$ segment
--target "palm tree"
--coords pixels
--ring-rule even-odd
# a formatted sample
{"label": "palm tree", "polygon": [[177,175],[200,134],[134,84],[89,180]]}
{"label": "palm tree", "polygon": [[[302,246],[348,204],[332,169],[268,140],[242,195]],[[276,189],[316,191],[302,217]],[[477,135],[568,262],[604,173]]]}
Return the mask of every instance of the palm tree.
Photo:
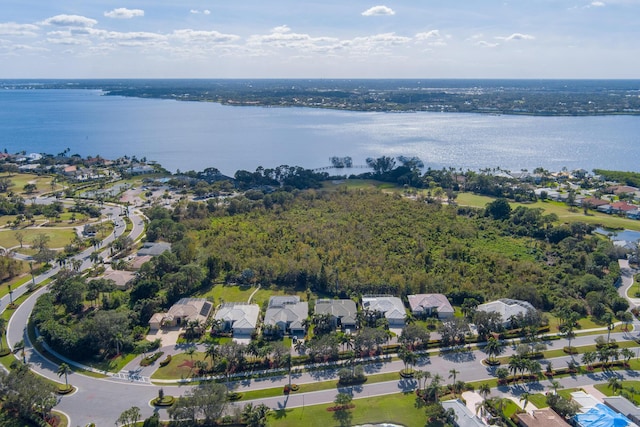
{"label": "palm tree", "polygon": [[211,367],[213,370],[215,363],[215,359],[217,355],[218,352],[215,344],[208,344],[205,350],[205,358],[209,358],[211,361]]}
{"label": "palm tree", "polygon": [[626,366],[627,365],[628,365],[630,361],[630,360],[634,355],[634,354],[631,350],[627,348],[623,348],[620,352],[621,356],[624,358]]}
{"label": "palm tree", "polygon": [[621,383],[618,377],[610,377],[608,380],[608,387],[612,389],[612,391],[614,394],[619,390],[623,388]]}
{"label": "palm tree", "polygon": [[489,385],[490,384],[484,383],[479,386],[478,392],[483,398],[483,400],[486,400],[488,395],[491,393],[491,389]]}
{"label": "palm tree", "polygon": [[524,403],[522,408],[526,411],[526,407],[529,401],[530,395],[531,394],[527,392],[523,392],[520,397],[520,401]]}
{"label": "palm tree", "polygon": [[65,384],[67,387],[69,386],[68,381],[68,374],[72,372],[69,365],[65,363],[61,363],[59,366],[57,371],[58,377],[60,377],[64,375],[65,380]]}
{"label": "palm tree", "polygon": [[484,349],[488,355],[490,361],[495,362],[496,356],[500,354],[502,350],[503,345],[499,340],[494,337],[490,337],[488,340],[486,345]]}
{"label": "palm tree", "polygon": [[553,394],[557,394],[557,390],[560,388],[564,388],[563,387],[557,380],[552,380],[549,387],[553,390]]}
{"label": "palm tree", "polygon": [[7,324],[7,323],[6,319],[2,318],[0,318],[0,352],[4,351],[3,342],[3,338],[6,332]]}
{"label": "palm tree", "polygon": [[592,351],[586,351],[582,356],[582,363],[586,364],[588,368],[591,368],[592,364],[595,362],[596,358],[596,353]]}
{"label": "palm tree", "polygon": [[458,371],[454,368],[449,370],[449,378],[452,378],[452,389],[454,392],[455,395],[455,386],[457,375],[461,372],[459,371]]}

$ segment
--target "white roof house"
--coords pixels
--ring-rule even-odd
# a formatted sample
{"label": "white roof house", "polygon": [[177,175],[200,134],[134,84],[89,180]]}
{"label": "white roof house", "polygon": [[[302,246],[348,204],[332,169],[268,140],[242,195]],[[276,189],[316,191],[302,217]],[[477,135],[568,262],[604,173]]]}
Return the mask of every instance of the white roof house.
{"label": "white roof house", "polygon": [[504,298],[484,304],[478,305],[477,310],[479,311],[492,312],[496,312],[500,314],[502,318],[503,324],[507,325],[510,321],[510,317],[516,316],[520,314],[524,315],[530,310],[536,310],[529,302]]}
{"label": "white roof house", "polygon": [[455,414],[454,425],[460,427],[485,427],[486,425],[479,417],[472,413],[466,405],[459,399],[454,399],[441,402],[442,407],[446,410],[451,409],[453,410]]}
{"label": "white roof house", "polygon": [[264,323],[266,325],[275,326],[283,332],[289,332],[295,335],[304,335],[306,331],[306,326],[302,323],[308,318],[308,302],[303,302],[296,296],[288,296],[286,297],[271,297],[269,301],[268,308],[265,314]]}
{"label": "white roof house", "polygon": [[446,318],[450,318],[454,316],[454,309],[444,294],[417,294],[415,295],[408,295],[408,300],[412,313],[416,315],[427,314],[431,314],[435,311],[440,319]]}
{"label": "white roof house", "polygon": [[260,311],[260,307],[256,304],[236,303],[225,303],[220,306],[214,317],[217,320],[221,320],[225,323],[223,326],[225,330],[232,330],[234,335],[251,335],[255,330],[257,324]]}
{"label": "white roof house", "polygon": [[404,305],[400,299],[401,298],[390,296],[362,296],[362,308],[365,310],[382,312],[388,321],[390,326],[403,326],[406,318],[406,311]]}

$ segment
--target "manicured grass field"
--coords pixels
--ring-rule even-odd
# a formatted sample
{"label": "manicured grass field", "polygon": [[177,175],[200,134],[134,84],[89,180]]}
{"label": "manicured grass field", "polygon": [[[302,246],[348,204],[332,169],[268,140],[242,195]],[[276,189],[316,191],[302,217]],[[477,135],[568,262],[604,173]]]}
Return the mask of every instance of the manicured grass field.
{"label": "manicured grass field", "polygon": [[[623,388],[630,396],[633,395],[636,406],[640,403],[640,381],[620,381]],[[595,388],[607,396],[613,396],[614,394],[612,390],[606,382],[601,384],[596,384]],[[632,394],[629,390],[633,387],[636,391]],[[620,392],[615,393],[620,395]]]}
{"label": "manicured grass field", "polygon": [[[412,393],[406,394],[397,394],[353,400],[354,407],[351,411],[350,425],[359,425],[369,423],[378,423],[387,422],[410,427],[424,426],[426,422],[426,416],[424,410],[415,407],[416,395]],[[327,410],[332,404],[324,404],[292,409],[284,409],[272,412],[269,417],[269,425],[273,427],[303,426],[310,427],[327,427],[341,425],[333,416],[334,413]]]}
{"label": "manicured grass field", "polygon": [[[39,176],[32,174],[22,174],[20,173],[16,174],[0,173],[0,178],[8,176],[14,185],[10,190],[15,192],[26,198],[32,197],[44,193],[52,191],[51,183],[54,177],[49,176]],[[23,192],[24,185],[31,183],[36,184],[37,190],[31,194],[27,194]],[[53,190],[61,190],[62,188],[61,184],[56,184]]]}
{"label": "manicured grass field", "polygon": [[[24,234],[24,238],[23,245],[31,245],[35,237],[40,234],[48,235],[50,239],[48,244],[50,248],[61,248],[70,243],[74,236],[74,230],[70,228],[59,229],[43,227],[34,229],[32,228],[19,230]],[[17,230],[7,229],[2,229],[0,232],[0,246],[7,248],[19,246],[19,242],[16,239],[15,234]]]}
{"label": "manicured grass field", "polygon": [[[214,298],[216,304],[219,304],[221,297],[224,302],[247,302],[249,297],[255,291],[256,287],[238,286],[231,286],[218,284],[206,291],[194,296],[198,298]],[[270,296],[283,295],[291,295],[291,293],[284,290],[273,290],[266,288],[261,288],[254,296],[251,302],[257,304],[262,307],[263,303],[269,300]],[[305,294],[301,292],[297,295],[306,298]]]}
{"label": "manicured grass field", "polygon": [[[633,230],[640,231],[640,221],[605,214],[591,210],[586,216],[581,208],[576,208],[573,212],[569,210],[568,206],[564,203],[551,201],[538,201],[530,204],[510,203],[512,209],[518,206],[524,206],[530,208],[543,208],[545,214],[555,213],[558,217],[560,222],[574,222],[578,221],[596,225],[601,225],[608,228],[628,229]],[[483,208],[495,199],[491,197],[478,195],[470,193],[459,193],[456,200],[459,205],[469,206]]]}

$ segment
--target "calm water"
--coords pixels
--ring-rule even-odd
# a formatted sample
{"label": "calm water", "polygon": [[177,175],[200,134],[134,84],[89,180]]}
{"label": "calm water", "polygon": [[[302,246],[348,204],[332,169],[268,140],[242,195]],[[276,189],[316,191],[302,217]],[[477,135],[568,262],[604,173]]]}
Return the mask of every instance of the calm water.
{"label": "calm water", "polygon": [[590,170],[594,168],[640,171],[640,117],[624,116],[580,117],[543,117],[434,113],[369,113],[291,108],[229,107],[211,103],[186,102],[101,96],[101,92],[80,90],[0,90],[0,150],[57,153],[69,147],[73,153],[114,158],[127,154],[158,161],[169,170],[201,170],[207,167],[216,167],[226,174],[233,174],[237,169],[255,170],[257,166],[272,167],[284,164],[314,168],[328,166],[330,156],[352,156],[355,165],[364,164],[367,157],[392,156],[419,156],[427,166],[472,169],[497,166],[511,170],[532,169],[539,166],[552,170],[583,168]]}

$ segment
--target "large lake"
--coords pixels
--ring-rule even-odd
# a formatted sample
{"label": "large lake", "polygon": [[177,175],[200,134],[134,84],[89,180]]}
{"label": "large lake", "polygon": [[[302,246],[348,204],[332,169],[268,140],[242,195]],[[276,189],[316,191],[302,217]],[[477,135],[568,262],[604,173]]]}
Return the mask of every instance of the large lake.
{"label": "large lake", "polygon": [[259,166],[272,167],[284,164],[313,168],[328,166],[330,156],[352,156],[355,165],[364,164],[367,157],[392,156],[418,156],[431,168],[450,167],[472,169],[500,167],[514,171],[541,166],[551,170],[584,168],[588,170],[595,168],[640,171],[640,116],[546,117],[436,113],[372,113],[295,108],[230,107],[212,103],[102,96],[101,91],[71,90],[0,90],[0,150],[57,153],[67,148],[83,156],[98,154],[109,159],[129,154],[157,161],[170,170],[199,170],[214,166],[229,175],[239,169],[254,170]]}

